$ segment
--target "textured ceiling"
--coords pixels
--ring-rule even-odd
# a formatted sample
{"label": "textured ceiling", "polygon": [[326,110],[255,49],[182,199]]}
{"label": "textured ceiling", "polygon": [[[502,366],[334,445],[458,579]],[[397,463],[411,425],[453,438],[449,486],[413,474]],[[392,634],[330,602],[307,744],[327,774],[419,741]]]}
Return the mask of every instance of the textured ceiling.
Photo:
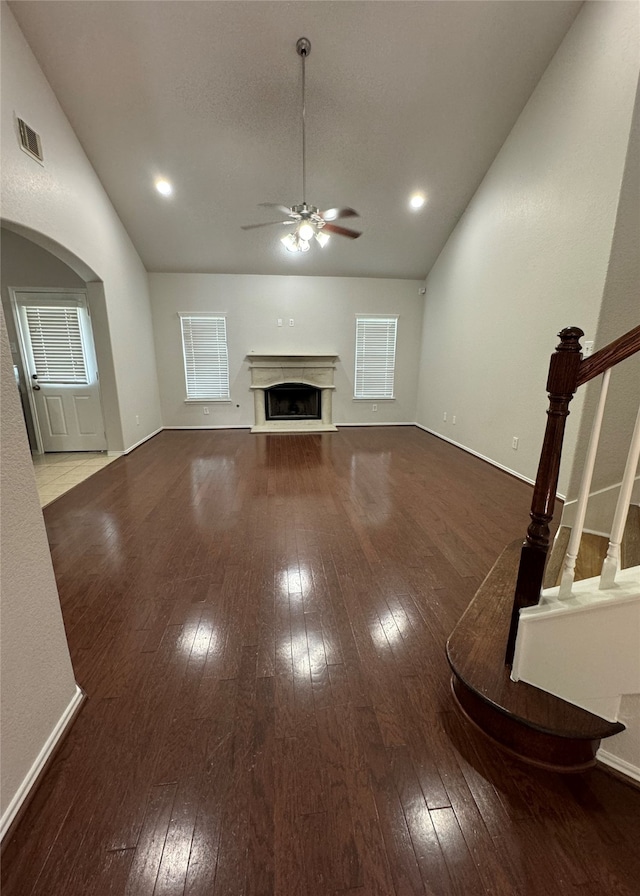
{"label": "textured ceiling", "polygon": [[[580,8],[580,2],[483,2],[372,2],[283,2],[221,2],[29,0],[15,0],[11,8],[148,270],[424,278],[487,170]],[[313,44],[307,64],[307,201],[323,209],[337,204],[355,207],[362,217],[344,223],[364,230],[356,242],[334,236],[325,250],[315,245],[305,256],[288,254],[278,241],[285,228],[267,228],[244,232],[240,225],[275,219],[259,202],[301,203],[301,69],[294,43],[304,34]],[[157,194],[152,183],[159,174],[171,180],[176,191],[168,201]],[[420,188],[429,200],[419,213],[408,210],[408,194]]]}

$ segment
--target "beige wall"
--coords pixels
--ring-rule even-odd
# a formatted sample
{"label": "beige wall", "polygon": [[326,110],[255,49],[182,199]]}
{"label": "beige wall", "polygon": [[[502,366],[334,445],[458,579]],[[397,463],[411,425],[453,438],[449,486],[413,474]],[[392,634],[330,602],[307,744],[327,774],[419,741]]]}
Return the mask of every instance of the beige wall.
{"label": "beige wall", "polygon": [[[417,415],[421,424],[531,479],[535,476],[545,422],[547,361],[557,341],[555,334],[564,326],[579,325],[590,339],[596,339],[627,148],[639,68],[639,26],[636,3],[591,3],[585,4],[428,277]],[[566,493],[580,421],[582,398],[577,398],[572,406],[559,492]],[[520,439],[517,452],[511,448],[514,435]]]}
{"label": "beige wall", "polygon": [[[6,4],[2,2],[2,90],[1,125],[2,175],[2,221],[8,228],[27,235],[65,261],[86,280],[97,280],[104,295],[103,327],[98,329],[94,318],[94,333],[98,354],[102,344],[113,359],[113,400],[107,403],[109,448],[126,449],[161,426],[147,277],[145,269],[73,131]],[[16,134],[15,114],[23,118],[41,135],[45,165],[40,165],[20,149]]]}
{"label": "beige wall", "polygon": [[[623,333],[640,323],[640,298],[638,294],[640,279],[640,86],[636,95],[635,110],[602,303],[595,339],[595,349],[601,348]],[[597,506],[607,507],[609,512],[597,518],[590,515],[587,522],[589,528],[609,531],[617,493],[616,484],[621,482],[640,397],[640,353],[618,366],[612,371],[602,432],[592,484],[592,491],[605,490],[611,501],[601,499]],[[600,391],[600,377],[588,386],[578,445],[568,492],[568,499],[575,498],[578,491],[594,410]],[[635,500],[640,503],[640,486],[636,486]]]}
{"label": "beige wall", "polygon": [[[636,94],[636,102],[630,140],[603,299],[594,348],[600,348],[640,322],[640,299],[638,293],[640,278],[640,87]],[[617,366],[612,372],[602,433],[591,489],[600,492],[595,501],[591,500],[586,520],[587,527],[597,531],[610,532],[618,491],[615,485],[621,481],[640,397],[640,353]],[[622,696],[619,718],[626,725],[626,731],[601,746],[622,765],[622,770],[640,777],[640,694]],[[588,389],[568,497],[573,498],[577,495],[595,403],[600,390],[600,377]],[[637,479],[632,501],[640,504],[640,483]],[[562,522],[568,523],[574,506],[568,506]]]}
{"label": "beige wall", "polygon": [[[111,449],[125,449],[161,425],[146,271],[6,4],[2,3],[1,87],[2,223],[10,230],[28,237],[66,262],[84,280],[99,281],[89,285],[91,307],[98,310],[102,327],[95,333],[97,349],[106,352],[110,364],[100,368],[113,383],[108,428]],[[3,822],[30,783],[38,761],[53,744],[69,709],[79,698],[72,671],[22,414],[16,389],[3,316],[2,375],[2,459],[1,476],[2,576],[0,584],[2,691],[2,738],[1,773]],[[42,137],[46,163],[42,167],[19,149],[14,114],[22,116]],[[140,427],[135,424],[135,414],[140,413]]]}
{"label": "beige wall", "polygon": [[[359,423],[402,423],[415,421],[416,377],[423,304],[418,281],[351,278],[198,274],[149,274],[157,355],[162,361],[158,373],[164,426],[254,425],[254,407],[246,355],[250,352],[298,352],[335,353],[339,355],[333,400],[333,422],[338,424]],[[205,418],[201,404],[185,404],[185,385],[178,312],[218,312],[226,314],[232,403],[208,403],[210,414]],[[372,411],[372,402],[353,401],[353,378],[355,335],[355,318],[358,313],[399,314],[395,401],[377,401],[377,412]],[[287,326],[289,319],[294,319],[294,327]],[[279,318],[283,320],[283,327],[276,325]]]}
{"label": "beige wall", "polygon": [[1,679],[0,722],[2,737],[0,808],[3,819],[12,800],[29,774],[42,749],[76,695],[76,688],[68,650],[51,560],[18,394],[14,380],[6,329],[3,317],[1,322],[0,369],[1,406],[0,423],[0,514],[2,575],[0,581],[0,657]]}
{"label": "beige wall", "polygon": [[[638,323],[639,238],[638,125],[632,122],[640,68],[640,25],[637,3],[586,3],[428,277],[417,411],[419,423],[531,479],[535,477],[545,423],[547,362],[561,327],[579,325],[597,349]],[[638,403],[640,359],[635,358],[615,372],[608,424],[593,488],[619,481]],[[583,390],[571,405],[558,491],[574,496],[583,461],[595,394]],[[624,696],[620,713],[629,730],[603,744],[608,760],[636,775],[640,769],[640,704],[638,695]],[[511,449],[512,437],[519,437],[518,451]]]}

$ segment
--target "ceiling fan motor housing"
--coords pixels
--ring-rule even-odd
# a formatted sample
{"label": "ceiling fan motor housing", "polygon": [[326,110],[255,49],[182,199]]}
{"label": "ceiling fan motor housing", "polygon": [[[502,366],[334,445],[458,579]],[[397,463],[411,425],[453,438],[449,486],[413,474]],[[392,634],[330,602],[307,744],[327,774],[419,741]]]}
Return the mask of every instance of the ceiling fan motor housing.
{"label": "ceiling fan motor housing", "polygon": [[310,221],[319,229],[325,226],[326,221],[319,212],[317,207],[305,203],[298,205],[291,206],[291,214],[299,217],[301,221]]}
{"label": "ceiling fan motor housing", "polygon": [[309,40],[305,37],[298,38],[296,45],[296,50],[299,56],[309,56],[311,48],[311,44]]}

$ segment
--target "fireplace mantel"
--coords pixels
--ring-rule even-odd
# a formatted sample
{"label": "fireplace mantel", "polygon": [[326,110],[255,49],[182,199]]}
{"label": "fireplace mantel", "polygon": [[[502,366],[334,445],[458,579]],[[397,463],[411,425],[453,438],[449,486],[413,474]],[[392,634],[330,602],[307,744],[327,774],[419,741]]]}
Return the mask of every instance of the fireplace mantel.
{"label": "fireplace mantel", "polygon": [[[255,424],[252,428],[252,432],[311,432],[336,431],[337,427],[332,424],[332,392],[335,388],[334,375],[338,354],[250,353],[247,356],[251,377],[251,388],[254,392],[255,414]],[[265,414],[265,390],[285,383],[301,383],[321,389],[321,420],[307,420],[267,421]]]}

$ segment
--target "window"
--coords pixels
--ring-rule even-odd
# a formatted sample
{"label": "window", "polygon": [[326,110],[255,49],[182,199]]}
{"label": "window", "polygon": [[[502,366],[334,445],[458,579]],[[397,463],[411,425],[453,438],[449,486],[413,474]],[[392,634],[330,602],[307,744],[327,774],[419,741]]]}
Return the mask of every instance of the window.
{"label": "window", "polygon": [[187,400],[229,400],[229,377],[226,329],[226,319],[221,316],[180,314],[187,395]]}
{"label": "window", "polygon": [[397,317],[363,317],[356,318],[355,383],[354,398],[369,399],[394,398],[394,379],[397,324]]}
{"label": "window", "polygon": [[78,307],[48,307],[26,306],[24,310],[29,336],[35,371],[39,382],[60,384],[89,383]]}

